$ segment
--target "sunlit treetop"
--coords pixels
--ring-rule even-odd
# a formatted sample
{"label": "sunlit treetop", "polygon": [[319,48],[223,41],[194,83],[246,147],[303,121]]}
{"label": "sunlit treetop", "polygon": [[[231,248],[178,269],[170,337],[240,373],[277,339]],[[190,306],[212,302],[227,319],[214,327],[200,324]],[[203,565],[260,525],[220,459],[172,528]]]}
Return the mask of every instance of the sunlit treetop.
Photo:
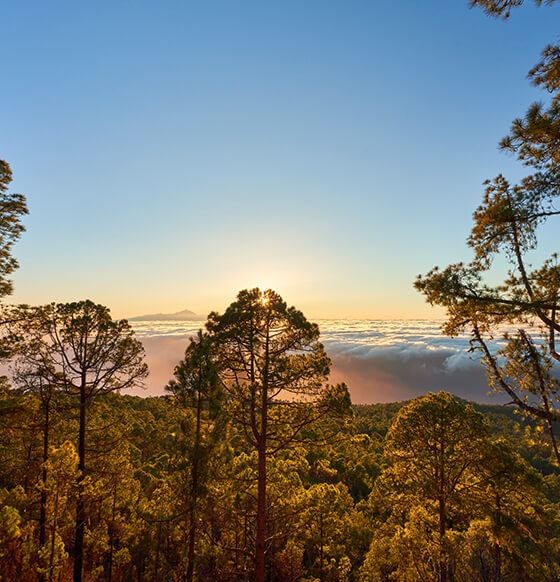
{"label": "sunlit treetop", "polygon": [[[515,154],[524,165],[536,170],[516,184],[512,184],[501,174],[487,182],[482,204],[473,212],[474,224],[467,242],[474,252],[474,258],[469,264],[455,263],[441,270],[436,267],[426,275],[418,278],[416,285],[430,303],[445,306],[448,318],[442,330],[450,336],[469,329],[471,336],[471,351],[479,351],[488,373],[490,386],[506,393],[521,410],[545,421],[557,460],[560,465],[560,452],[552,424],[560,422],[560,402],[557,377],[560,355],[558,348],[560,329],[560,266],[557,253],[553,252],[546,258],[540,260],[534,251],[547,251],[539,244],[538,227],[559,216],[558,199],[560,192],[560,46],[548,45],[543,52],[542,59],[529,73],[530,81],[548,92],[548,104],[532,103],[524,117],[513,120],[510,132],[500,143],[502,148]],[[507,17],[511,8],[522,4],[521,0],[507,2],[475,1],[472,5],[481,5],[488,13]],[[509,267],[501,285],[493,283],[502,275],[491,268],[499,255],[506,260]],[[496,351],[490,345],[495,335],[501,335],[506,346]],[[535,0],[536,5],[554,3]],[[534,266],[535,258],[541,265]]]}
{"label": "sunlit treetop", "polygon": [[11,294],[13,289],[12,281],[7,278],[18,266],[16,259],[11,254],[12,245],[17,241],[21,234],[25,229],[21,221],[21,217],[28,213],[25,197],[21,194],[7,194],[8,187],[12,180],[12,173],[9,164],[3,160],[0,160],[0,297],[6,296]]}
{"label": "sunlit treetop", "polygon": [[[493,16],[500,17],[505,19],[509,18],[512,8],[520,7],[523,3],[523,0],[471,0],[471,7],[477,6],[481,6],[486,14]],[[556,0],[532,0],[538,6],[544,4],[549,5],[554,4]]]}

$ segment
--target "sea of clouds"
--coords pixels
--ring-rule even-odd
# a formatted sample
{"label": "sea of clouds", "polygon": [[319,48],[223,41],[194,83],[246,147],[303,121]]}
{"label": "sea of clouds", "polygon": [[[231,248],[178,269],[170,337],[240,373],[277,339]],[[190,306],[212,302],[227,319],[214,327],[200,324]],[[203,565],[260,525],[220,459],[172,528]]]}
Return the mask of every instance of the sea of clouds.
{"label": "sea of clouds", "polygon": [[[441,321],[431,320],[343,320],[318,320],[321,333],[321,339],[332,361],[330,383],[347,382],[354,403],[368,403],[402,401],[433,391],[445,390],[466,399],[480,402],[501,403],[505,401],[504,395],[490,394],[485,372],[480,363],[478,355],[469,353],[469,335],[449,339],[441,333]],[[173,368],[182,357],[188,341],[204,324],[203,320],[183,322],[154,321],[137,321],[131,322],[145,348],[150,374],[144,389],[135,389],[138,395],[159,395],[164,393],[164,387],[173,376]]]}

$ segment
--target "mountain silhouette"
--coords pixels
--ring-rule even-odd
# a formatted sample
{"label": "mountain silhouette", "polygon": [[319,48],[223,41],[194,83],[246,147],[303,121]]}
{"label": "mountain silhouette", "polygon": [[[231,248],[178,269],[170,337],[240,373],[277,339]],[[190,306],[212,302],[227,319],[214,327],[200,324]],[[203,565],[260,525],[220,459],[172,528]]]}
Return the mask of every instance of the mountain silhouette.
{"label": "mountain silhouette", "polygon": [[206,318],[187,309],[183,310],[175,313],[167,314],[157,313],[159,314],[151,314],[136,316],[127,319],[130,321],[181,321],[200,320]]}

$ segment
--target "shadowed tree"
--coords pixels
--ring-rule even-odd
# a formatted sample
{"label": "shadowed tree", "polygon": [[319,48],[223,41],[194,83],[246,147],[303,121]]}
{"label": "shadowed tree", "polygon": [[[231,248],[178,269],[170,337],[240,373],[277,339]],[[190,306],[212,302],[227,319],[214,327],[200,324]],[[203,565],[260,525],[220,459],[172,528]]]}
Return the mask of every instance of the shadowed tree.
{"label": "shadowed tree", "polygon": [[556,580],[555,515],[546,510],[542,479],[504,440],[492,441],[482,415],[444,391],[411,401],[400,411],[387,436],[384,456],[388,465],[376,482],[370,502],[381,515],[370,551],[362,570],[363,580],[429,580],[442,582],[453,580]]}
{"label": "shadowed tree", "polygon": [[[510,133],[501,142],[502,149],[516,154],[519,160],[535,171],[517,184],[511,184],[502,174],[487,182],[483,201],[474,214],[474,223],[468,243],[474,252],[474,259],[468,264],[458,263],[441,270],[436,267],[424,276],[419,276],[415,285],[430,303],[446,307],[448,316],[443,333],[453,336],[465,331],[471,332],[471,348],[480,352],[492,385],[510,396],[513,403],[527,413],[542,419],[547,426],[559,466],[560,456],[554,437],[553,423],[560,422],[557,394],[560,356],[557,347],[560,324],[558,317],[560,302],[560,268],[555,249],[544,259],[543,248],[537,248],[539,229],[544,223],[558,216],[557,201],[560,191],[560,46],[550,45],[545,48],[541,61],[528,73],[532,83],[544,89],[549,95],[548,104],[533,103],[523,118],[514,120]],[[511,8],[522,4],[521,0],[480,0],[472,3],[482,6],[488,13],[507,17]],[[491,341],[497,334],[502,336],[505,346],[499,350],[493,349]]]}
{"label": "shadowed tree", "polygon": [[[40,420],[42,436],[42,450],[41,479],[44,484],[48,479],[48,467],[47,463],[49,455],[50,442],[53,419],[53,414],[56,410],[56,387],[46,381],[41,370],[27,369],[19,367],[15,374],[15,381],[19,388],[26,392],[31,393],[37,397],[39,403],[41,419]],[[40,492],[39,538],[39,548],[43,546],[46,540],[46,525],[47,517],[46,513],[47,501],[47,490],[43,487]]]}
{"label": "shadowed tree", "polygon": [[483,452],[482,442],[488,433],[482,415],[476,412],[470,406],[464,407],[449,393],[441,392],[436,394],[430,393],[425,397],[416,399],[400,412],[387,437],[386,455],[393,467],[393,475],[402,492],[409,492],[434,505],[436,516],[433,527],[437,540],[439,558],[438,569],[440,582],[446,582],[450,579],[450,559],[446,551],[446,536],[452,515],[468,497],[473,468],[481,464]]}
{"label": "shadowed tree", "polygon": [[[506,19],[510,17],[511,9],[523,5],[523,0],[471,0],[471,6],[481,6],[486,14]],[[556,0],[533,0],[533,3],[538,6],[545,4],[549,5],[554,4]]]}
{"label": "shadowed tree", "polygon": [[[22,216],[28,213],[25,197],[21,194],[7,193],[8,187],[12,180],[12,173],[8,163],[0,159],[0,299],[12,293],[13,287],[12,281],[8,277],[19,266],[16,260],[11,254],[12,246],[19,238],[21,234],[25,229],[21,221]],[[12,353],[13,347],[7,339],[3,337],[0,340],[0,357],[9,357]],[[0,305],[0,323],[5,323],[14,319],[9,310]]]}
{"label": "shadowed tree", "polygon": [[42,580],[49,582],[59,578],[59,571],[67,556],[64,544],[58,532],[59,522],[61,515],[68,504],[71,491],[76,481],[78,460],[75,448],[70,442],[66,441],[60,448],[52,450],[45,464],[44,479],[41,479],[40,486],[44,492],[49,494],[48,528],[50,532],[50,538],[47,543],[41,546],[39,550],[39,561],[42,567],[38,568],[38,572]]}
{"label": "shadowed tree", "polygon": [[206,325],[212,340],[219,374],[229,398],[229,411],[234,421],[241,427],[247,443],[257,454],[257,496],[254,581],[264,582],[267,545],[267,458],[296,442],[307,426],[334,408],[335,403],[342,406],[348,396],[347,390],[327,389],[323,386],[329,371],[330,361],[319,341],[319,330],[317,325],[309,322],[300,311],[287,305],[278,294],[271,290],[252,289],[239,292],[237,299],[222,315],[215,312],[210,314]]}
{"label": "shadowed tree", "polygon": [[99,394],[129,388],[147,375],[147,366],[143,362],[143,348],[140,342],[134,338],[134,332],[125,320],[113,321],[107,308],[89,300],[66,304],[53,304],[36,308],[23,308],[18,331],[21,335],[19,345],[20,357],[24,358],[27,369],[34,371],[34,382],[41,382],[50,387],[55,387],[77,398],[79,410],[78,459],[78,487],[74,552],[74,582],[82,581],[84,557],[84,535],[86,518],[82,484],[86,475],[86,453],[87,409]]}
{"label": "shadowed tree", "polygon": [[190,409],[194,415],[194,438],[190,461],[190,487],[188,504],[188,541],[186,581],[192,582],[194,573],[197,509],[197,505],[200,495],[201,481],[205,479],[208,457],[223,432],[225,419],[222,408],[223,394],[221,383],[212,358],[212,343],[209,336],[199,331],[196,338],[191,338],[183,359],[174,370],[175,379],[170,382],[167,388],[175,397],[179,404]]}
{"label": "shadowed tree", "polygon": [[0,298],[12,293],[12,283],[7,277],[19,266],[16,260],[11,254],[12,247],[25,229],[21,222],[21,217],[28,213],[25,197],[21,194],[7,194],[8,186],[12,180],[12,174],[9,164],[3,160],[0,160]]}

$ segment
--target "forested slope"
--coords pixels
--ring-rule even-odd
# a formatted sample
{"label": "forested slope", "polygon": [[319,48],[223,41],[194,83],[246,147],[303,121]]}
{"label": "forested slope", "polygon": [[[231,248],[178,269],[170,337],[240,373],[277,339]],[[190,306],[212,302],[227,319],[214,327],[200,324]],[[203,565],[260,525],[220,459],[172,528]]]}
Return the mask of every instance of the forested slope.
{"label": "forested slope", "polygon": [[[508,407],[474,405],[484,416],[443,392],[407,403],[354,406],[342,426],[327,418],[306,429],[305,438],[269,457],[266,572],[271,580],[382,580],[391,575],[396,579],[440,579],[442,569],[460,580],[497,579],[498,575],[537,580],[557,579],[559,472],[551,460],[550,447],[535,421],[525,421]],[[182,580],[186,574],[196,413],[173,396],[143,399],[111,392],[98,398],[89,409],[84,579],[90,580]],[[50,406],[48,460],[44,464],[45,407],[36,394],[4,389],[0,394],[0,576],[2,580],[71,580],[76,490],[78,417],[75,398],[59,393]],[[218,438],[212,438],[210,423],[206,421],[197,502],[197,529],[194,578],[201,580],[242,580],[252,575],[255,519],[256,459],[236,424],[224,423]],[[445,472],[442,483],[435,479],[440,461]],[[444,446],[434,458],[430,453],[444,438]],[[441,500],[445,502],[445,516],[440,516]]]}

